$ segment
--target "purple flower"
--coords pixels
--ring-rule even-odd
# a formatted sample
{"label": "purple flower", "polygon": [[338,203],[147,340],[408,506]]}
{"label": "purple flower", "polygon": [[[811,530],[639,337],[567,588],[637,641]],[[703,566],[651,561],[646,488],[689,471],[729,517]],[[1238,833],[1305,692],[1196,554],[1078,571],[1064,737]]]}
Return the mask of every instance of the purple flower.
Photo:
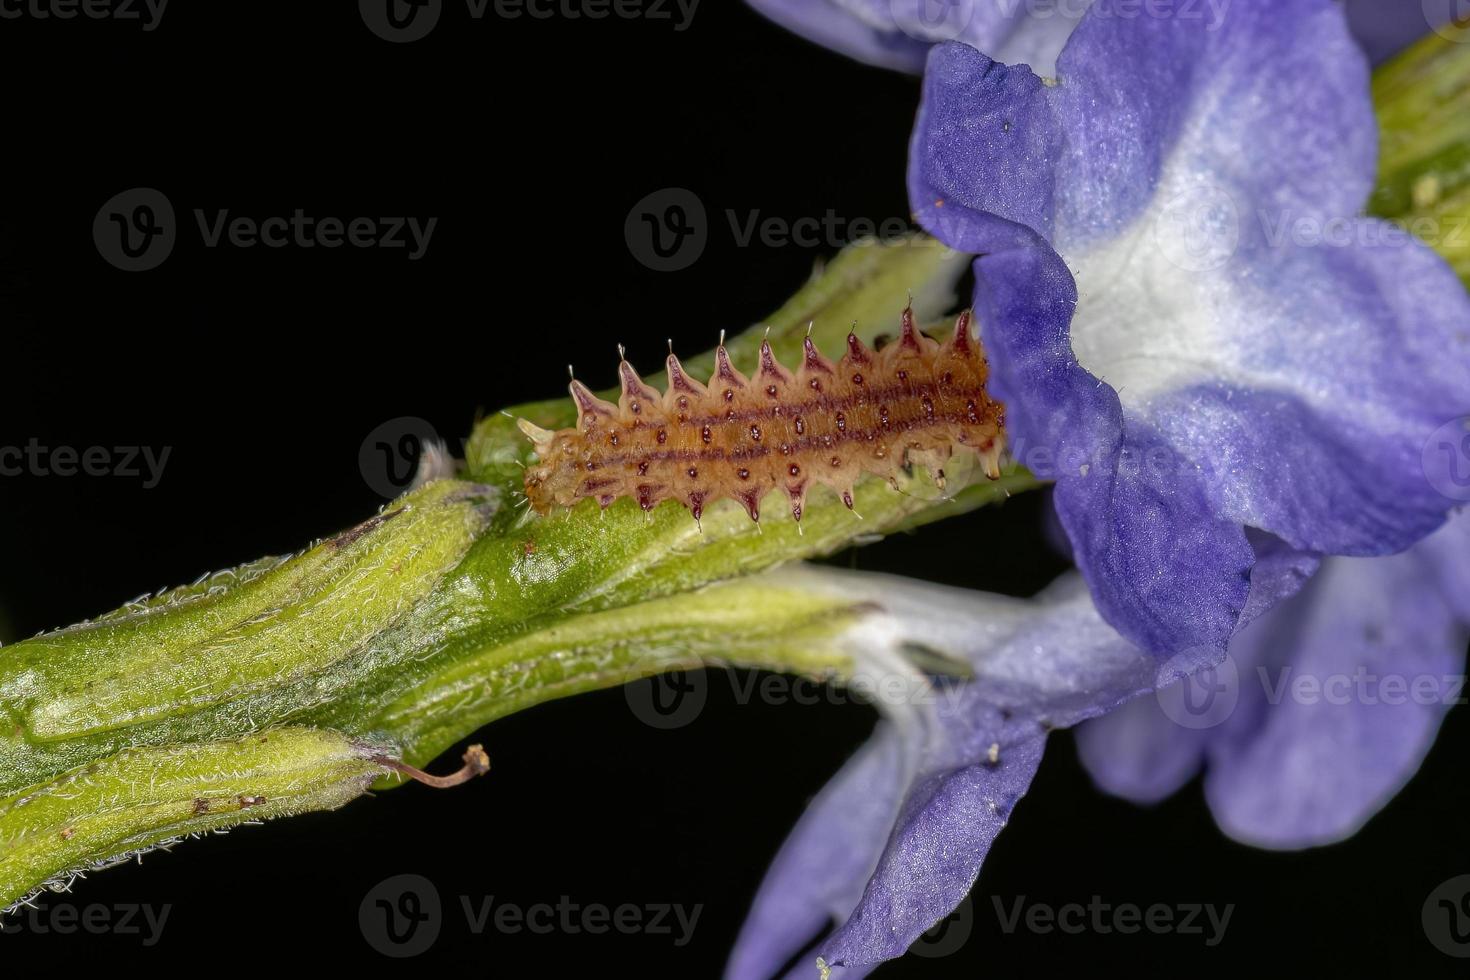
{"label": "purple flower", "polygon": [[847,592],[868,590],[886,617],[867,642],[893,647],[898,634],[971,663],[975,679],[922,706],[888,704],[877,733],[809,807],[770,870],[728,967],[731,980],[770,976],[834,922],[813,955],[836,976],[858,976],[898,954],[960,901],[1039,764],[1046,731],[1090,719],[1083,752],[1100,784],[1136,799],[1158,799],[1207,765],[1206,789],[1221,826],[1239,839],[1275,847],[1321,843],[1353,833],[1415,770],[1459,686],[1470,619],[1470,518],[1444,526],[1461,457],[1430,451],[1447,424],[1470,413],[1470,299],[1449,269],[1423,245],[1360,213],[1373,181],[1376,138],[1364,59],[1329,0],[1234,0],[1218,21],[1123,16],[1124,6],[1096,0],[1057,59],[1054,83],[949,42],[931,50],[910,164],[911,199],[921,223],[954,247],[978,254],[976,300],[998,394],[1007,400],[1018,459],[1055,481],[1055,506],[1086,582],[1072,575],[1033,601],[927,591],[923,586],[850,581]]}
{"label": "purple flower", "polygon": [[[1374,180],[1376,133],[1364,59],[1349,38],[1341,10],[1328,0],[1234,0],[1220,21],[1122,15],[1136,5],[1097,0],[1068,41],[1052,83],[951,42],[932,49],[911,153],[909,197],[922,225],[950,245],[977,254],[976,308],[1020,461],[1056,481],[1056,509],[1103,616],[1130,639],[1153,652],[1210,649],[1218,656],[1245,619],[1252,583],[1263,605],[1294,586],[1271,576],[1319,554],[1368,556],[1400,552],[1439,527],[1453,502],[1434,488],[1444,462],[1421,452],[1433,432],[1470,409],[1470,295],[1435,253],[1391,225],[1359,217]],[[1288,558],[1258,564],[1258,551],[1284,541]]]}
{"label": "purple flower", "polygon": [[[1035,599],[1016,599],[874,575],[809,569],[782,572],[789,586],[830,590],[871,603],[876,612],[844,638],[868,669],[900,677],[905,669],[902,652],[916,646],[968,664],[974,675],[967,683],[937,688],[927,683],[873,686],[885,717],[871,739],[824,789],[801,818],[767,874],[727,967],[728,980],[768,978],[835,922],[837,926],[792,975],[811,978],[816,957],[841,977],[861,976],[881,961],[902,955],[917,937],[953,910],[971,888],[989,848],[1036,773],[1048,731],[1094,717],[1141,693],[1154,691],[1159,680],[1159,661],[1125,641],[1099,617],[1080,577],[1068,574]],[[1176,669],[1195,670],[1201,663],[1174,663]]]}
{"label": "purple flower", "polygon": [[[1252,843],[1293,848],[1348,836],[1412,775],[1459,690],[1470,623],[1470,517],[1443,527],[1465,459],[1432,449],[1470,410],[1470,299],[1451,271],[1420,242],[1360,214],[1373,182],[1377,140],[1364,58],[1331,0],[1233,0],[1212,19],[1138,15],[1138,4],[1096,0],[1055,59],[1055,82],[949,42],[932,47],[911,155],[910,197],[921,223],[953,247],[977,254],[975,302],[1019,460],[1055,482],[1055,506],[1081,571],[1029,601],[853,578],[838,588],[867,595],[882,612],[853,643],[881,660],[910,642],[967,660],[975,678],[923,703],[888,703],[876,735],[813,802],[770,869],[728,968],[731,980],[771,976],[834,922],[813,955],[836,976],[860,976],[906,947],[961,900],[1038,766],[1047,731],[1087,720],[1082,751],[1099,783],[1134,799],[1159,799],[1205,765],[1209,803],[1226,832]],[[805,33],[899,66],[934,35],[886,29],[882,4],[841,3],[846,21],[764,0],[762,10],[803,10]],[[993,52],[1026,29],[1024,22],[980,18],[962,26]]]}
{"label": "purple flower", "polygon": [[1024,600],[835,570],[799,569],[783,573],[785,585],[866,600],[877,611],[846,638],[860,663],[880,675],[903,676],[903,651],[916,646],[968,662],[974,675],[967,683],[944,689],[911,682],[877,701],[885,716],[870,740],[812,802],[769,869],[728,965],[727,980],[770,978],[833,923],[838,925],[789,976],[810,978],[817,958],[838,977],[860,977],[884,960],[900,956],[921,933],[951,912],[971,889],[989,849],[1037,771],[1048,730],[1086,721],[1078,735],[1083,760],[1103,788],[1143,803],[1163,798],[1207,765],[1206,794],[1222,829],[1240,841],[1270,848],[1325,844],[1349,836],[1411,777],[1431,744],[1446,709],[1464,697],[1465,652],[1470,639],[1470,517],[1467,512],[1403,555],[1367,559],[1329,558],[1320,564],[1263,535],[1255,540],[1273,594],[1253,593],[1248,614],[1261,613],[1239,633],[1223,666],[1199,652],[1162,661],[1128,643],[1100,618],[1080,577],[1069,573],[1035,599]]}
{"label": "purple flower", "polygon": [[1007,63],[1027,63],[1048,74],[1056,57],[1090,0],[748,0],[751,6],[776,23],[812,41],[871,65],[917,74],[922,73],[929,48],[938,41],[963,41]]}
{"label": "purple flower", "polygon": [[[805,38],[870,65],[916,74],[922,73],[929,47],[943,41],[962,41],[1004,64],[1028,64],[1043,77],[1054,74],[1057,55],[1092,0],[748,0],[751,6],[776,23]],[[1450,21],[1454,11],[1454,0],[1347,0],[1344,4],[1353,34],[1374,63],[1387,59],[1427,31]],[[1182,0],[1166,8],[1181,15],[1193,12],[1215,23],[1226,17],[1232,0],[1204,0],[1187,4]]]}
{"label": "purple flower", "polygon": [[1466,648],[1470,641],[1470,514],[1463,514],[1405,554],[1373,559],[1329,558],[1303,590],[1240,632],[1225,663],[1082,726],[1077,735],[1083,761],[1101,787],[1142,804],[1166,798],[1204,767],[1206,799],[1221,829],[1236,840],[1262,847],[1297,848],[1332,843],[1352,835],[1414,774],[1432,743],[1446,709],[1464,698]]}

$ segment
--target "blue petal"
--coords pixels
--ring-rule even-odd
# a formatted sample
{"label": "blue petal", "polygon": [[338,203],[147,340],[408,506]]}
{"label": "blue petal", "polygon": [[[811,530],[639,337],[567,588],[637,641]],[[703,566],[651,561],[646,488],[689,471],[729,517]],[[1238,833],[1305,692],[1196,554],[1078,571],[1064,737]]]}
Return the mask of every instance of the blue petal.
{"label": "blue petal", "polygon": [[1297,848],[1332,843],[1354,834],[1416,772],[1449,706],[1462,697],[1469,626],[1443,599],[1439,567],[1428,558],[1430,548],[1470,546],[1470,521],[1460,520],[1407,554],[1373,559],[1330,559],[1302,593],[1245,631],[1232,653],[1242,671],[1240,703],[1210,745],[1205,793],[1221,829],[1236,839],[1262,847]]}
{"label": "blue petal", "polygon": [[1470,407],[1470,298],[1450,270],[1426,246],[1357,215],[1373,182],[1375,135],[1365,65],[1332,3],[1237,0],[1220,21],[1118,16],[1111,0],[1099,0],[1065,47],[1056,85],[1045,85],[1025,68],[1006,68],[959,44],[940,45],[931,55],[910,162],[910,201],[924,226],[955,247],[978,253],[976,308],[1016,444],[1056,460],[1058,513],[1105,617],[1150,650],[1171,651],[1202,645],[1221,651],[1241,620],[1254,561],[1245,529],[1263,529],[1299,552],[1369,555],[1400,551],[1439,526],[1450,504],[1425,477],[1420,452],[1431,432]]}
{"label": "blue petal", "polygon": [[[1039,75],[1054,76],[1057,57],[1088,6],[1089,0],[1057,4],[996,0],[746,0],[752,6],[774,22],[814,42],[868,64],[915,74],[922,72],[928,46],[939,41],[962,41],[1004,64],[1029,64]],[[1397,53],[1432,28],[1448,23],[1454,14],[1454,0],[1344,0],[1348,22],[1355,39],[1375,64]],[[1228,8],[1207,1],[1188,8],[1214,20],[1228,14]]]}
{"label": "blue petal", "polygon": [[1293,548],[1274,536],[1248,528],[1246,532],[1254,553],[1251,591],[1238,630],[1257,619],[1279,603],[1299,592],[1320,567],[1321,556]]}
{"label": "blue petal", "polygon": [[[1101,619],[1080,577],[1067,575],[1035,599],[1021,600],[879,576],[806,570],[795,581],[871,603],[877,611],[849,640],[853,645],[900,649],[912,644],[969,662],[975,677],[963,685],[939,688],[912,702],[881,704],[891,719],[812,804],[769,871],[726,974],[733,980],[770,976],[830,920],[840,925],[816,950],[838,977],[860,975],[872,964],[901,954],[917,937],[950,912],[969,890],[993,839],[1033,777],[1048,731],[1095,717],[1139,693],[1152,691],[1164,675],[1157,660],[1128,643]],[[1185,657],[1172,665],[1178,671],[1194,670],[1208,660]]]}
{"label": "blue petal", "polygon": [[727,965],[726,980],[764,980],[779,974],[783,965],[836,922],[845,921],[858,902],[897,817],[910,774],[904,747],[892,722],[883,721],[870,739],[811,803],[776,856],[763,881]]}
{"label": "blue petal", "polygon": [[[1163,689],[1157,696],[1136,699],[1079,727],[1076,736],[1080,759],[1096,784],[1106,791],[1140,804],[1154,804],[1175,793],[1201,769],[1209,743],[1214,735],[1211,715],[1183,711],[1183,684],[1203,685],[1198,676]],[[1296,551],[1270,535],[1252,531],[1247,533],[1255,556],[1250,592],[1241,621],[1248,624],[1302,589],[1321,564],[1317,556]],[[1228,674],[1221,674],[1239,690],[1238,640]],[[1197,665],[1184,662],[1173,666],[1186,669]],[[1160,706],[1168,704],[1175,714],[1167,714]],[[1209,683],[1218,682],[1212,674]]]}
{"label": "blue petal", "polygon": [[1470,510],[1462,509],[1453,516],[1444,529],[1417,546],[1415,550],[1433,569],[1433,579],[1441,597],[1456,613],[1463,622],[1470,623]]}
{"label": "blue petal", "polygon": [[1172,796],[1201,770],[1210,733],[1206,730],[1182,728],[1161,711],[1157,702],[1145,696],[1078,727],[1075,737],[1080,760],[1098,787],[1109,793],[1142,805],[1153,804]]}
{"label": "blue petal", "polygon": [[963,41],[1006,62],[1031,64],[1042,74],[1052,74],[1058,54],[1087,5],[1087,0],[1063,4],[1040,5],[1011,0],[747,0],[752,7],[776,23],[812,41],[870,65],[918,74],[923,70],[925,55],[932,44],[942,41]]}
{"label": "blue petal", "polygon": [[[1351,836],[1416,772],[1448,706],[1463,697],[1466,646],[1470,641],[1470,515],[1462,514],[1406,554],[1369,559],[1331,558],[1301,591],[1240,632],[1231,646],[1221,713],[1195,720],[1167,709],[1178,690],[1161,691],[1158,698],[1141,698],[1080,728],[1077,737],[1082,760],[1100,788],[1140,803],[1152,803],[1176,791],[1204,765],[1206,795],[1221,829],[1239,841],[1265,847],[1296,848],[1326,844]],[[1283,563],[1280,551],[1262,562]]]}
{"label": "blue petal", "polygon": [[820,946],[820,956],[829,964],[862,966],[901,956],[918,936],[949,914],[968,893],[991,846],[1033,778],[1040,762],[1045,736],[1037,736],[1006,748],[996,763],[982,762],[931,776],[913,788],[862,899],[850,919]]}

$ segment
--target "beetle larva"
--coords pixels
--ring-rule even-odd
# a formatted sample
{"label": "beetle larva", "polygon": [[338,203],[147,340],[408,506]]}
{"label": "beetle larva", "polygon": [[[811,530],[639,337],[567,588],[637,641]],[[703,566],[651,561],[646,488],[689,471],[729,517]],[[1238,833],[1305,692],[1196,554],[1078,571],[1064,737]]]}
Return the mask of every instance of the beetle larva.
{"label": "beetle larva", "polygon": [[949,341],[940,344],[917,331],[911,309],[904,310],[900,338],[875,353],[849,333],[845,355],[835,365],[819,353],[808,336],[801,365],[792,373],[776,361],[768,341],[762,344],[756,375],[748,378],[734,368],[723,344],[716,351],[716,371],[706,386],[690,378],[671,352],[667,360],[668,391],[661,393],[645,384],[625,358],[620,364],[621,394],[617,405],[601,400],[575,379],[569,388],[578,408],[577,427],[552,432],[521,421],[540,459],[526,470],[525,487],[530,504],[541,515],[591,497],[605,507],[621,497],[632,497],[646,511],[666,499],[680,500],[698,521],[707,505],[724,497],[736,499],[757,522],[762,499],[771,491],[783,491],[797,522],[812,484],[831,486],[851,509],[853,483],[865,472],[895,480],[900,467],[926,466],[943,486],[943,467],[957,451],[977,454],[988,477],[997,479],[1004,442],[1003,406],[986,394],[987,364],[980,342],[970,333],[970,313],[961,313]]}

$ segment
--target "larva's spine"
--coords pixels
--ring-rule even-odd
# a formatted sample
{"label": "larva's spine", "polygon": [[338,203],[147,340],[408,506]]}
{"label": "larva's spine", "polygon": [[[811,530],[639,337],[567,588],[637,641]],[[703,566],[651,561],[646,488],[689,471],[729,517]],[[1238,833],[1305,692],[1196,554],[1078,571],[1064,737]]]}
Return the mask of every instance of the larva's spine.
{"label": "larva's spine", "polygon": [[671,352],[667,360],[668,390],[662,394],[644,383],[625,358],[619,365],[622,392],[616,405],[601,400],[577,380],[569,386],[578,410],[577,427],[550,432],[522,420],[519,427],[531,438],[539,460],[527,469],[525,485],[529,504],[541,515],[590,497],[605,507],[621,497],[632,497],[647,511],[667,498],[680,500],[697,520],[712,502],[727,497],[737,500],[757,522],[765,494],[784,490],[794,519],[800,521],[806,494],[813,483],[832,487],[851,509],[853,484],[863,472],[885,477],[896,484],[897,470],[911,464],[928,467],[942,487],[945,464],[956,451],[976,453],[990,479],[997,479],[1004,442],[1003,406],[985,392],[988,369],[981,344],[971,333],[969,311],[959,316],[951,339],[941,344],[916,330],[911,308],[904,310],[900,338],[875,353],[850,333],[842,360],[833,365],[806,338],[802,364],[792,373],[775,360],[769,342],[762,343],[758,371],[749,379],[734,368],[723,344],[716,351],[716,371],[706,386],[690,378]]}

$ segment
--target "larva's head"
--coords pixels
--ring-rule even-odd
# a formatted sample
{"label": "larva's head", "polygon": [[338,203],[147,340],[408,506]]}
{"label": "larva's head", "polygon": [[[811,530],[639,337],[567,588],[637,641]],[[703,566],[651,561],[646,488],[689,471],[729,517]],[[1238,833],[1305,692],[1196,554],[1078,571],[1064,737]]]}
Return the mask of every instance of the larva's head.
{"label": "larva's head", "polygon": [[527,468],[524,483],[525,491],[531,507],[538,513],[546,514],[555,503],[553,485],[553,468],[549,465],[538,463]]}
{"label": "larva's head", "polygon": [[531,507],[538,513],[547,514],[554,506],[569,507],[576,503],[579,474],[575,457],[575,430],[553,433],[522,419],[516,424],[530,438],[538,457],[537,462],[527,465],[524,483],[525,491]]}

